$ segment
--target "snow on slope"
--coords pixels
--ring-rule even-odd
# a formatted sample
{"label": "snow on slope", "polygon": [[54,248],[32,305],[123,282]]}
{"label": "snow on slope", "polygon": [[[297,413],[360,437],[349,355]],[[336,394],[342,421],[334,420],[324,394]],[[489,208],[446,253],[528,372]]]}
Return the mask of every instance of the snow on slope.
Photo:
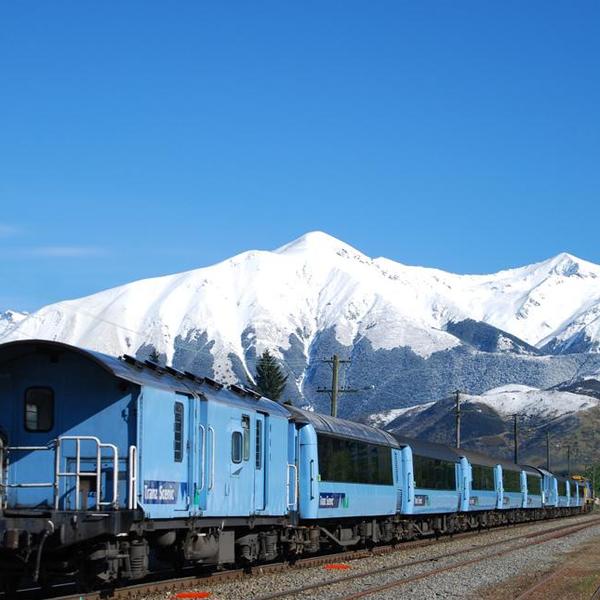
{"label": "snow on slope", "polygon": [[[508,419],[514,414],[537,419],[542,418],[546,419],[559,418],[595,407],[600,404],[600,400],[590,396],[554,390],[541,390],[530,386],[511,384],[492,389],[480,395],[461,394],[461,407],[470,404],[483,404],[488,406],[498,413],[501,417]],[[369,423],[376,426],[383,427],[398,417],[403,415],[408,418],[413,417],[436,404],[435,401],[423,404],[386,411],[369,416]]]}
{"label": "snow on slope", "polygon": [[526,415],[530,417],[541,417],[545,418],[563,416],[591,408],[597,406],[600,401],[594,397],[553,390],[541,390],[528,386],[512,384],[492,389],[479,396],[462,396],[468,402],[476,402],[488,405],[503,417],[509,417],[514,414]]}
{"label": "snow on slope", "polygon": [[422,309],[431,309],[432,316],[437,317],[440,325],[448,321],[457,321],[467,318],[485,322],[514,335],[534,346],[541,347],[561,333],[566,339],[576,334],[585,323],[580,324],[567,332],[564,331],[575,319],[590,311],[600,314],[600,266],[577,258],[565,252],[551,259],[525,267],[501,271],[490,275],[457,275],[433,269],[407,267],[386,259],[376,259],[378,266],[407,287],[412,287],[411,300]]}
{"label": "snow on slope", "polygon": [[55,339],[96,349],[113,354],[133,353],[143,344],[151,344],[171,362],[176,351],[198,352],[192,341],[203,334],[216,363],[222,365],[221,376],[233,379],[231,353],[244,363],[248,344],[254,344],[258,353],[264,348],[289,349],[291,334],[297,334],[302,343],[305,358],[309,356],[311,343],[320,332],[333,328],[340,343],[348,345],[365,336],[375,349],[408,346],[423,358],[462,343],[443,329],[448,322],[469,318],[490,323],[534,345],[546,344],[558,334],[563,345],[587,327],[590,334],[600,340],[600,326],[594,330],[586,315],[600,309],[600,266],[563,254],[543,262],[490,275],[458,275],[427,268],[407,266],[382,258],[373,260],[347,244],[321,232],[311,232],[273,252],[249,251],[212,266],[170,276],[142,280],[79,299],[47,306],[5,330],[3,340],[26,338]]}
{"label": "snow on slope", "polygon": [[14,329],[17,325],[27,317],[27,314],[12,310],[8,310],[0,313],[0,338],[5,335],[10,331]]}

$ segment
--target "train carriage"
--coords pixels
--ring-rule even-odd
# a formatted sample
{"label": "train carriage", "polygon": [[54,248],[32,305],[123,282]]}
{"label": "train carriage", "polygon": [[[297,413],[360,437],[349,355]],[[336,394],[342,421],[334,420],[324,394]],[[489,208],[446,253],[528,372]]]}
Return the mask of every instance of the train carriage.
{"label": "train carriage", "polygon": [[398,443],[402,448],[406,494],[406,498],[402,506],[402,513],[408,515],[454,513],[464,509],[466,499],[463,484],[465,478],[463,474],[468,468],[467,462],[463,460],[453,449],[443,445],[395,436]]}
{"label": "train carriage", "polygon": [[353,518],[359,516],[379,516],[396,514],[398,507],[398,496],[406,489],[401,478],[399,446],[391,435],[375,428],[296,408],[288,407],[298,428],[299,453],[299,516],[303,519]]}
{"label": "train carriage", "polygon": [[543,498],[542,494],[543,478],[542,473],[536,468],[529,466],[522,466],[525,476],[526,492],[525,507],[531,509],[543,508]]}
{"label": "train carriage", "polygon": [[557,476],[558,500],[558,507],[569,507],[571,504],[571,484],[568,478],[562,477]]}

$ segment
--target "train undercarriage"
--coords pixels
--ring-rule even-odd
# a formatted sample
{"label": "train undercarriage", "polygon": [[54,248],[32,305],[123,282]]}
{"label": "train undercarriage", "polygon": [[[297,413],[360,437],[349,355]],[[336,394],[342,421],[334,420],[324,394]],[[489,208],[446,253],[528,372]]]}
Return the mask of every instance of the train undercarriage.
{"label": "train undercarriage", "polygon": [[142,579],[157,570],[171,569],[178,571],[187,566],[209,569],[251,565],[282,559],[293,560],[298,557],[345,549],[367,548],[382,544],[395,544],[420,538],[439,536],[512,524],[583,514],[589,510],[589,506],[575,507],[481,511],[464,513],[323,521],[316,523],[294,523],[286,519],[246,519],[158,521],[144,520],[138,511],[119,511],[103,513],[50,512],[44,515],[14,512],[6,513],[0,521],[0,575],[3,588],[9,598],[23,583],[36,583],[43,587],[59,582],[76,580],[83,591]]}

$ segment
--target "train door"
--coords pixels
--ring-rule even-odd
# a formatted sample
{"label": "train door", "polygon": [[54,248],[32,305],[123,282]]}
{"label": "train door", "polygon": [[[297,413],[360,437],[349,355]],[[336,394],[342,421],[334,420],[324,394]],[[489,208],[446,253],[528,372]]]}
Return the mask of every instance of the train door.
{"label": "train door", "polygon": [[189,412],[194,415],[190,427],[190,442],[191,452],[189,462],[189,480],[193,486],[191,513],[197,513],[206,510],[207,495],[211,485],[211,463],[213,450],[211,444],[213,440],[212,429],[207,422],[207,403],[202,397],[198,396],[193,403],[194,409]]}
{"label": "train door", "polygon": [[257,412],[255,424],[255,457],[254,494],[254,512],[264,511],[266,504],[266,475],[268,463],[268,416]]}
{"label": "train door", "polygon": [[155,518],[171,517],[192,511],[192,503],[194,491],[191,487],[190,472],[192,468],[192,442],[190,434],[193,426],[194,400],[186,395],[151,389],[145,389],[138,399],[138,472],[142,475],[138,484],[141,492],[139,502],[148,517]]}

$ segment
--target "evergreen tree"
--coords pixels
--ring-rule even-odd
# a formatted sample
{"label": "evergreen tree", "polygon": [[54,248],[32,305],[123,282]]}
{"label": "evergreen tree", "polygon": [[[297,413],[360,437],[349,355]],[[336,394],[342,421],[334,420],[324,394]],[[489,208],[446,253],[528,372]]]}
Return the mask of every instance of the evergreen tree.
{"label": "evergreen tree", "polygon": [[271,355],[269,351],[265,350],[258,360],[256,365],[255,386],[255,390],[262,395],[274,401],[278,401],[282,394],[286,386],[287,378],[283,373],[275,358]]}

